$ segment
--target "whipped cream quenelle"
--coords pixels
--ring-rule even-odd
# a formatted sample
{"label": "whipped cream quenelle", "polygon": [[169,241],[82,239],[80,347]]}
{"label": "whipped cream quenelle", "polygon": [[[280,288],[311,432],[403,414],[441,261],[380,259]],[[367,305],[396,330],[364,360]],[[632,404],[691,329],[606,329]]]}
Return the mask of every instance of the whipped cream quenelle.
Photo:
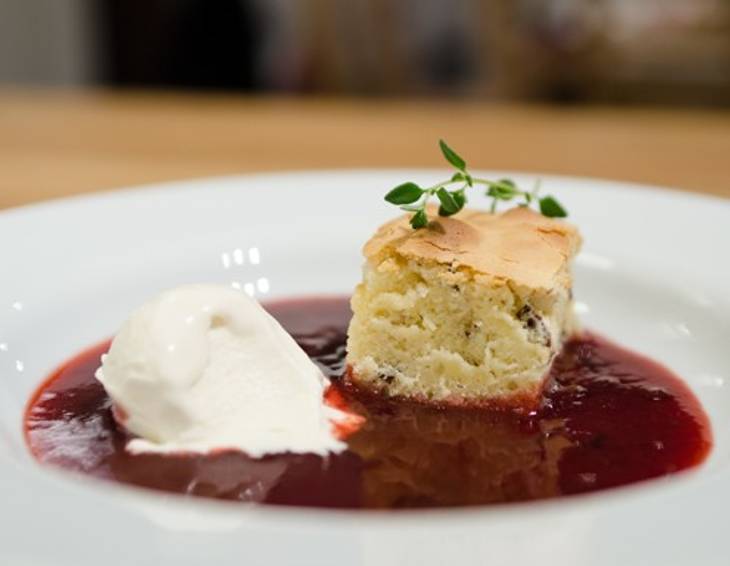
{"label": "whipped cream quenelle", "polygon": [[134,312],[121,328],[96,374],[113,401],[117,418],[136,438],[128,443],[131,452],[207,452],[219,449],[239,449],[254,457],[283,452],[326,454],[343,450],[346,446],[335,437],[333,423],[346,415],[324,404],[323,395],[329,381],[287,332],[255,301],[242,292],[227,287],[214,285],[192,285],[166,291]]}

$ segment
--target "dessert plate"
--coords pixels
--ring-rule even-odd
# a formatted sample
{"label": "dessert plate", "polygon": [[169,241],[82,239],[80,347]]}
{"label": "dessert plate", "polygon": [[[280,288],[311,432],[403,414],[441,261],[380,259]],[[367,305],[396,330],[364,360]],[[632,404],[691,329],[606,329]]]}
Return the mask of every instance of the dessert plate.
{"label": "dessert plate", "polygon": [[[29,456],[22,434],[22,411],[32,391],[54,367],[86,347],[112,334],[133,307],[165,288],[193,282],[226,283],[262,299],[295,295],[349,293],[360,276],[360,247],[376,227],[396,212],[381,199],[389,188],[407,179],[427,184],[445,172],[418,170],[366,170],[267,174],[173,183],[47,203],[0,212],[0,240],[3,250],[0,295],[0,562],[15,565],[160,564],[327,564],[401,565],[510,563],[552,565],[724,564],[725,504],[730,498],[730,302],[727,291],[730,275],[725,246],[730,240],[730,201],[615,182],[543,176],[543,187],[566,204],[586,241],[576,265],[576,297],[584,325],[667,365],[686,380],[711,418],[715,443],[709,459],[697,470],[628,487],[544,502],[425,512],[354,512],[255,507],[152,493],[39,467]],[[514,174],[518,182],[532,183],[533,176]]]}

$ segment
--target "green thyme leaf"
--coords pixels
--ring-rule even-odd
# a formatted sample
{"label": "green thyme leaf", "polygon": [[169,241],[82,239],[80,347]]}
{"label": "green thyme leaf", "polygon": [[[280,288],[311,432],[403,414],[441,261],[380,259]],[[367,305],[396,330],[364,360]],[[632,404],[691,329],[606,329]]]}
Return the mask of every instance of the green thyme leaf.
{"label": "green thyme leaf", "polygon": [[444,156],[448,162],[459,170],[465,172],[466,167],[466,163],[463,158],[458,155],[453,149],[449,147],[442,138],[439,142],[440,148]]}
{"label": "green thyme leaf", "polygon": [[456,182],[463,181],[465,180],[465,176],[463,172],[459,171],[458,170],[451,178],[451,182]]}
{"label": "green thyme leaf", "polygon": [[560,218],[567,217],[567,212],[563,206],[553,197],[548,195],[539,199],[539,205],[541,213],[546,217],[555,218]]}
{"label": "green thyme leaf", "polygon": [[442,203],[439,209],[439,216],[450,216],[462,210],[466,203],[467,199],[463,189],[460,190],[454,191],[447,194],[454,202],[456,206],[456,209],[449,208],[447,209]]}
{"label": "green thyme leaf", "polygon": [[416,184],[412,182],[406,182],[396,187],[386,194],[385,199],[387,202],[398,205],[409,204],[415,202],[422,197],[425,191]]}
{"label": "green thyme leaf", "polygon": [[503,191],[496,185],[490,185],[485,194],[490,197],[494,198],[495,199],[502,199],[503,195]]}
{"label": "green thyme leaf", "polygon": [[442,187],[437,190],[436,194],[441,204],[439,214],[442,210],[446,214],[440,214],[443,216],[448,216],[456,213],[460,209],[452,194]]}
{"label": "green thyme leaf", "polygon": [[422,209],[418,211],[411,217],[410,222],[411,226],[415,229],[424,228],[428,223],[428,219],[425,211],[426,210]]}
{"label": "green thyme leaf", "polygon": [[463,209],[467,201],[466,193],[462,190],[451,193],[453,198],[457,204],[459,210]]}
{"label": "green thyme leaf", "polygon": [[501,180],[490,185],[487,191],[487,195],[496,199],[508,201],[511,200],[520,193],[512,181],[508,180]]}

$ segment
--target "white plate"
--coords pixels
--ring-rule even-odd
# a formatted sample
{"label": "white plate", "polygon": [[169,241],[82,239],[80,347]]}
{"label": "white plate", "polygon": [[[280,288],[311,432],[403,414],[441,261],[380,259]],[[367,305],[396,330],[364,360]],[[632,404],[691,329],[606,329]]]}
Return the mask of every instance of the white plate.
{"label": "white plate", "polygon": [[[263,298],[314,293],[349,292],[360,274],[360,246],[376,226],[396,212],[381,199],[386,189],[406,179],[427,183],[444,176],[444,171],[372,171],[290,173],[192,181],[48,203],[0,213],[0,563],[12,566],[34,565],[287,564],[337,565],[518,564],[562,565],[726,564],[726,510],[730,497],[730,270],[726,248],[730,242],[730,202],[603,181],[544,176],[543,187],[564,201],[585,236],[585,247],[577,265],[577,292],[586,325],[667,364],[688,381],[710,415],[716,442],[708,462],[696,471],[625,488],[547,502],[462,510],[382,514],[258,508],[150,493],[38,467],[28,455],[21,433],[22,410],[31,392],[55,366],[83,348],[113,333],[130,309],[163,288],[191,282],[212,281],[241,285]],[[531,177],[515,175],[518,181],[531,182]]]}

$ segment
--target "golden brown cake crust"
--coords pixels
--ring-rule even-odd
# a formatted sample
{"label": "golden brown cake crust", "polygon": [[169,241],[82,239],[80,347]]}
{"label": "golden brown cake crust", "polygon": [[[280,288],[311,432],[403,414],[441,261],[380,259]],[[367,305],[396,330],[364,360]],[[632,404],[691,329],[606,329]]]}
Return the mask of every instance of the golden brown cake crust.
{"label": "golden brown cake crust", "polygon": [[452,217],[438,217],[435,207],[428,211],[432,219],[427,228],[415,230],[408,223],[409,216],[402,216],[381,226],[373,237],[365,244],[363,253],[370,262],[377,263],[386,253],[394,253],[408,259],[432,261],[441,264],[451,265],[453,269],[464,268],[497,280],[537,289],[550,289],[556,286],[567,287],[571,285],[568,264],[580,247],[581,239],[577,229],[569,223],[545,217],[527,207],[516,207],[499,214],[466,209]]}

